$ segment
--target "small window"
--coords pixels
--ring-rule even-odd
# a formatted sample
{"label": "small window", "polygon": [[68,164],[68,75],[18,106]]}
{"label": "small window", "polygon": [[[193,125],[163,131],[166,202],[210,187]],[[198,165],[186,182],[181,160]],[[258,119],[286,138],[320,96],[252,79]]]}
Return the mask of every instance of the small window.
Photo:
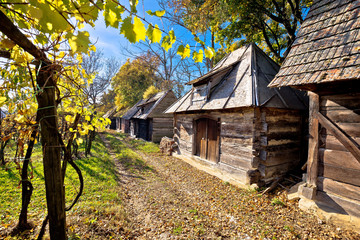
{"label": "small window", "polygon": [[205,101],[206,101],[208,92],[208,85],[204,84],[206,85],[202,85],[195,87],[194,88],[192,99],[192,103],[200,102]]}

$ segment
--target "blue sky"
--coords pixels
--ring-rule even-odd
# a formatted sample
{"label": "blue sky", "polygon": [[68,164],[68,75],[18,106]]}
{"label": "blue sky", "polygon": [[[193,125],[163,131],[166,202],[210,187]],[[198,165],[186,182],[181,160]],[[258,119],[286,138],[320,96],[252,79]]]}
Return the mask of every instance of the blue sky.
{"label": "blue sky", "polygon": [[[84,29],[90,33],[90,37],[92,44],[93,42],[98,49],[102,49],[104,53],[105,57],[115,57],[123,63],[126,61],[126,57],[122,56],[122,52],[121,48],[124,47],[135,50],[134,44],[129,43],[127,39],[120,33],[120,29],[115,29],[110,27],[106,27],[103,17],[101,12],[98,19],[95,23],[95,27],[93,28],[88,25]],[[156,17],[150,16],[143,11],[151,10],[153,11],[160,10],[156,0],[147,1],[143,1],[144,7],[140,0],[137,8],[139,17],[144,17],[150,22],[161,26],[161,21]],[[129,7],[129,4],[126,0],[126,7]]]}

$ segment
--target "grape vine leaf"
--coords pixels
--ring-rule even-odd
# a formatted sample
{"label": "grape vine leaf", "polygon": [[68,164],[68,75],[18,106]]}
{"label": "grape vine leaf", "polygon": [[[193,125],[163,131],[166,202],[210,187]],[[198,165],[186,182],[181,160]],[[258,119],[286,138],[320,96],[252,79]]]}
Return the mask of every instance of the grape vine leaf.
{"label": "grape vine leaf", "polygon": [[152,25],[149,25],[147,30],[146,33],[146,34],[148,38],[151,42],[152,43],[160,43],[162,34],[161,30],[158,27],[158,25],[155,25],[155,29]]}
{"label": "grape vine leaf", "polygon": [[183,59],[187,57],[190,57],[190,47],[188,43],[185,48],[183,45],[181,45],[179,46],[177,52],[177,54],[181,56],[182,58]]}

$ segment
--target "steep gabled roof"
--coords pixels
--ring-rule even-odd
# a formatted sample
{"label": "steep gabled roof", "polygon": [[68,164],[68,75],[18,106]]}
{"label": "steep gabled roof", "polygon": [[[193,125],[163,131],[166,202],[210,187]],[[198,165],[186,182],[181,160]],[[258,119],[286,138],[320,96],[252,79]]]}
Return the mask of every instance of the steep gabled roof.
{"label": "steep gabled roof", "polygon": [[[163,91],[158,93],[152,97],[144,100],[139,104],[137,106],[137,111],[133,116],[133,118],[142,119],[147,119],[152,112],[165,97],[169,94],[175,94],[170,90],[168,91]],[[144,111],[141,110],[144,109]]]}
{"label": "steep gabled roof", "polygon": [[138,105],[144,102],[144,100],[141,100],[139,101],[124,114],[121,118],[124,119],[129,120],[137,113],[138,109]]}
{"label": "steep gabled roof", "polygon": [[305,20],[302,24],[295,41],[279,72],[269,86],[271,87],[304,85],[338,81],[360,79],[360,0],[315,0]]}
{"label": "steep gabled roof", "polygon": [[109,118],[113,117],[116,112],[117,107],[114,107],[111,109],[103,115],[103,118]]}
{"label": "steep gabled roof", "polygon": [[227,55],[208,73],[190,82],[193,86],[193,88],[164,112],[169,113],[202,110],[214,110],[227,109],[241,107],[260,106],[295,109],[304,109],[305,107],[302,101],[303,97],[299,92],[290,88],[274,89],[267,88],[267,86],[279,70],[279,66],[254,44],[249,44]]}

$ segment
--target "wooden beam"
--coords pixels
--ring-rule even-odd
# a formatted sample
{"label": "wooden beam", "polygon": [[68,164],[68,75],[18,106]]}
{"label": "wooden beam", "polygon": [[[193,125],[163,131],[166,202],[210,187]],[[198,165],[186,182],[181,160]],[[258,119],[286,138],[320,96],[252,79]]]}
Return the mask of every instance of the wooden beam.
{"label": "wooden beam", "polygon": [[334,123],[329,119],[320,113],[318,111],[315,115],[315,117],[319,119],[320,124],[324,127],[336,137],[344,146],[349,152],[351,152],[358,162],[360,163],[360,149],[358,144],[340,128]]}
{"label": "wooden beam", "polygon": [[307,181],[310,185],[315,187],[317,182],[318,168],[318,164],[319,160],[318,156],[319,138],[319,123],[317,117],[317,115],[319,111],[319,95],[315,93],[311,92],[309,92],[309,101],[310,99],[309,108],[309,148],[307,164],[308,168],[307,169]]}

